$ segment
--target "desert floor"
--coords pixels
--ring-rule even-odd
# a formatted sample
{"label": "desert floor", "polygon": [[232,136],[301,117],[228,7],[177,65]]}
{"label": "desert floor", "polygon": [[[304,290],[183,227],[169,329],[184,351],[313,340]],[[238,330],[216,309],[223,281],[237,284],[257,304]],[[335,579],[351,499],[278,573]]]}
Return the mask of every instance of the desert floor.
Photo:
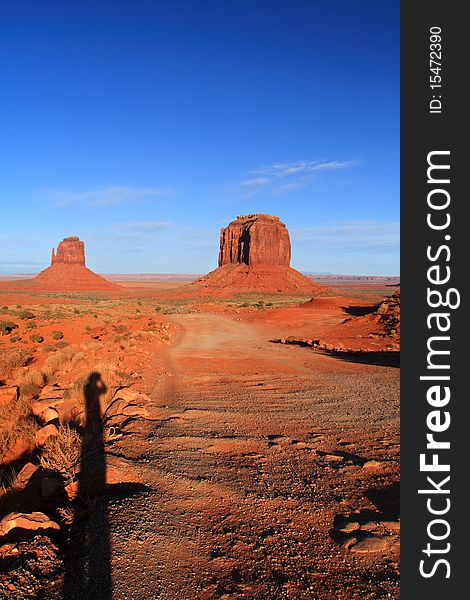
{"label": "desert floor", "polygon": [[[80,350],[81,358],[51,370],[55,382],[66,389],[79,377],[107,360],[132,377],[132,385],[145,399],[145,414],[119,422],[118,433],[105,439],[106,489],[87,498],[90,508],[76,519],[81,498],[72,501],[72,516],[54,542],[58,552],[43,574],[34,574],[32,566],[13,561],[10,546],[3,556],[4,579],[0,579],[0,597],[31,598],[159,599],[262,598],[374,599],[399,597],[399,369],[394,361],[370,361],[367,355],[329,355],[301,345],[276,343],[287,336],[337,341],[334,331],[350,314],[347,309],[372,305],[395,290],[379,285],[337,284],[315,303],[300,304],[309,298],[238,298],[213,302],[206,298],[185,298],[178,286],[127,285],[120,296],[31,294],[0,290],[3,317],[17,322],[20,340],[13,345],[2,335],[0,345],[6,353],[21,345],[33,355],[30,363],[21,369],[47,370],[49,356],[65,350],[50,343],[52,332],[60,330],[69,344]],[[20,306],[32,311],[44,341],[35,345],[25,333],[28,320],[14,317]],[[14,492],[5,488],[0,518],[12,508],[11,498],[20,499],[21,485]],[[348,347],[359,341],[353,326],[350,340],[342,341]],[[13,386],[19,372],[13,370],[4,383]],[[50,498],[43,512],[56,516]],[[366,332],[361,342],[376,350]],[[145,335],[150,321],[155,335]]]}

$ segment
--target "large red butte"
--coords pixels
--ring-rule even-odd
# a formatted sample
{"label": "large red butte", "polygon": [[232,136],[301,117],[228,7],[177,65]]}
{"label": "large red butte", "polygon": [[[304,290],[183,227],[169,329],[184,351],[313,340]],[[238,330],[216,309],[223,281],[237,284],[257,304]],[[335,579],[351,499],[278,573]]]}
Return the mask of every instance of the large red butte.
{"label": "large red butte", "polygon": [[265,214],[251,214],[240,216],[220,231],[219,267],[205,276],[193,282],[192,286],[205,289],[207,293],[224,294],[250,292],[270,292],[291,293],[303,295],[311,294],[323,288],[299,272],[290,267],[291,249],[288,230],[278,217]]}

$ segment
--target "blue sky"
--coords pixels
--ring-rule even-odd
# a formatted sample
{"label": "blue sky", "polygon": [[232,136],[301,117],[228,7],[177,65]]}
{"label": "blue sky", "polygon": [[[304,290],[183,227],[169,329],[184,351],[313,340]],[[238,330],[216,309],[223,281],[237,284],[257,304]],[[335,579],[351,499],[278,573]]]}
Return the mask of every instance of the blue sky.
{"label": "blue sky", "polygon": [[78,235],[85,241],[88,267],[102,273],[203,273],[216,267],[220,228],[240,214],[265,212],[279,216],[291,233],[293,266],[303,271],[361,274],[398,274],[399,265],[399,2],[290,0],[221,0],[33,1],[19,0],[1,5],[0,63],[1,91],[0,197],[3,228],[0,234],[0,272],[34,272],[49,265],[50,251],[65,236]]}

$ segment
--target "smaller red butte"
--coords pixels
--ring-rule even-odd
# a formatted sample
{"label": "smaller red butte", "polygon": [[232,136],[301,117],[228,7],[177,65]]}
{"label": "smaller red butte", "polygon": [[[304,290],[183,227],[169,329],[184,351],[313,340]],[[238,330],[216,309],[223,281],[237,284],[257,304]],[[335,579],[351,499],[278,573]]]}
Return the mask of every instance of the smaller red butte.
{"label": "smaller red butte", "polygon": [[119,286],[103,278],[86,267],[84,242],[74,235],[63,239],[59,244],[56,251],[52,248],[51,265],[32,279],[24,282],[23,288],[28,287],[50,291],[109,291],[122,289]]}

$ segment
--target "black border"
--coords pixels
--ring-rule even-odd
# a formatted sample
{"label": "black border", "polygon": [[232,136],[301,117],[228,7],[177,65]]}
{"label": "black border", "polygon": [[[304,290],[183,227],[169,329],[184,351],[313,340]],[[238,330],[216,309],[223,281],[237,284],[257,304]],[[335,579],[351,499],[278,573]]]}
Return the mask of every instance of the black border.
{"label": "black border", "polygon": [[[464,188],[467,173],[465,140],[468,127],[468,102],[463,91],[469,74],[465,59],[469,26],[463,14],[465,4],[458,2],[429,0],[423,3],[401,2],[401,299],[402,303],[401,402],[401,505],[402,509],[401,548],[402,575],[401,582],[401,597],[406,600],[422,597],[428,600],[462,598],[467,595],[467,558],[466,541],[470,532],[466,490],[470,456],[466,442],[470,440],[469,397],[465,384],[465,373],[470,371],[470,350],[467,343],[468,319],[465,310],[469,275],[467,266],[469,230],[465,217],[468,194]],[[446,517],[451,525],[450,550],[446,556],[451,566],[451,578],[445,579],[445,568],[439,568],[433,577],[426,579],[419,574],[419,561],[426,556],[421,552],[428,540],[426,530],[429,519],[425,497],[417,493],[427,479],[419,469],[419,455],[426,450],[426,416],[429,410],[426,400],[427,385],[418,379],[426,372],[427,340],[430,334],[425,320],[430,310],[427,304],[427,244],[440,244],[444,233],[431,231],[426,225],[428,184],[426,175],[428,151],[450,149],[451,183],[447,188],[451,194],[451,226],[448,232],[451,236],[451,286],[460,289],[461,305],[457,310],[450,310],[452,322],[450,331],[451,399],[449,406],[451,425],[446,434],[452,447],[447,451],[451,466],[450,494],[451,508]],[[429,61],[429,28],[438,25],[442,30],[442,114],[430,114]]]}

